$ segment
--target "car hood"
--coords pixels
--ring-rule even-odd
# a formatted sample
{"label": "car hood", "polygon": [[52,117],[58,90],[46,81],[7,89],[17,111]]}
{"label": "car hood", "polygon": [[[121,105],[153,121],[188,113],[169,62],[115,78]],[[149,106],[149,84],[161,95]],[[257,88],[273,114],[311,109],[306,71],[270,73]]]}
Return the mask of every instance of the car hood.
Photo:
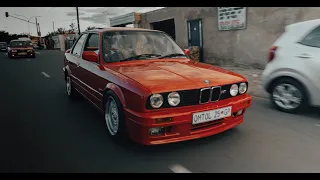
{"label": "car hood", "polygon": [[[242,76],[232,72],[212,65],[202,63],[198,63],[190,60],[178,59],[174,60],[170,59],[161,59],[161,61],[157,60],[140,61],[130,62],[126,62],[118,63],[107,67],[128,77],[141,84],[148,89],[153,93],[167,92],[191,89],[196,89],[233,83],[243,81],[246,79]],[[208,80],[211,82],[207,84],[203,81]]]}

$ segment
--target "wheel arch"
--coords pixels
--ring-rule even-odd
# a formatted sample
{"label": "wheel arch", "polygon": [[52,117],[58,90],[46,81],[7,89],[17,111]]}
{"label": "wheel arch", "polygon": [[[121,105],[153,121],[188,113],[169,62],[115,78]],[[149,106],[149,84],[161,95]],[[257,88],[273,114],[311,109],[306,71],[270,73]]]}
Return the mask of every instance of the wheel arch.
{"label": "wheel arch", "polygon": [[308,88],[303,82],[304,81],[300,79],[289,75],[285,75],[277,77],[270,81],[270,82],[267,87],[267,89],[266,89],[269,94],[272,94],[272,88],[275,84],[277,82],[282,79],[290,79],[294,81],[295,81],[302,86],[306,93],[306,97],[308,101],[310,100],[310,96],[311,96],[310,92]]}
{"label": "wheel arch", "polygon": [[105,88],[103,92],[103,108],[105,108],[105,102],[107,99],[107,95],[106,97],[107,92],[111,90],[112,91],[116,94],[120,101],[124,109],[126,106],[126,102],[122,91],[120,87],[113,83],[108,83]]}

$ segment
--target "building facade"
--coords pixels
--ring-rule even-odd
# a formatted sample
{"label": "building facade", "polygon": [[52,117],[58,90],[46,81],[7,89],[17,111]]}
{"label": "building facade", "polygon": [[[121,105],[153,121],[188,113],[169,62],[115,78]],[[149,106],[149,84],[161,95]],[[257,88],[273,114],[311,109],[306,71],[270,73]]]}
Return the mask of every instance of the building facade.
{"label": "building facade", "polygon": [[[268,51],[273,42],[284,32],[285,26],[297,22],[320,18],[319,7],[235,7],[169,7],[141,14],[131,14],[127,21],[134,21],[135,27],[140,27],[144,28],[161,30],[169,34],[183,49],[192,46],[200,46],[202,50],[202,61],[206,63],[221,65],[229,65],[227,64],[237,65],[252,66],[256,68],[263,68],[267,62]],[[226,22],[222,14],[228,14],[232,19],[236,15],[242,15],[240,20],[232,20],[242,26],[233,29],[222,27]],[[122,24],[127,24],[124,20]]]}
{"label": "building facade", "polygon": [[[284,32],[285,26],[297,22],[320,18],[319,7],[263,7],[247,7],[246,11],[245,28],[240,30],[233,30],[225,31],[219,30],[218,17],[218,7],[169,7],[149,12],[141,15],[141,27],[146,28],[154,29],[153,25],[156,22],[172,19],[174,20],[175,38],[176,42],[182,47],[186,47],[190,46],[190,41],[196,41],[191,43],[200,45],[203,50],[203,61],[207,63],[222,65],[232,64],[241,65],[248,65],[263,69],[267,61],[267,52],[274,41]],[[199,37],[189,40],[193,32],[189,32],[195,28],[194,27],[198,28],[197,32]]]}

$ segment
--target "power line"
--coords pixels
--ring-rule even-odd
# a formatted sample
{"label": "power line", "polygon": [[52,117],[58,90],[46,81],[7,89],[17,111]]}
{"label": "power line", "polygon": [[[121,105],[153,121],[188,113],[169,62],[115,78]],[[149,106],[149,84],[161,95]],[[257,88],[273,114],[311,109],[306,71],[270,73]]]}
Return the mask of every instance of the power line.
{"label": "power line", "polygon": [[24,19],[19,18],[11,15],[8,16],[14,18],[30,23],[35,24],[36,24],[36,23],[29,21],[28,21]]}

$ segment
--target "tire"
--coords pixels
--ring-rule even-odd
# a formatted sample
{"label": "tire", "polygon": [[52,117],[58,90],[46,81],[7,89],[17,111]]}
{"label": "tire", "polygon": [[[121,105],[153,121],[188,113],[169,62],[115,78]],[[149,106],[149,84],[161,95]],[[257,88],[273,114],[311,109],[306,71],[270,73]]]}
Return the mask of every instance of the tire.
{"label": "tire", "polygon": [[[125,122],[125,117],[123,107],[119,99],[116,94],[112,91],[110,90],[105,94],[104,109],[104,118],[106,125],[109,137],[114,141],[118,143],[122,143],[126,141],[127,139],[127,130]],[[112,115],[111,111],[112,113],[113,111],[113,117]]]}
{"label": "tire", "polygon": [[69,75],[67,75],[66,78],[65,83],[66,81],[66,93],[69,98],[69,99],[74,100],[75,100],[79,99],[79,95],[80,96],[78,92],[76,91],[78,90],[75,90],[72,84],[72,83],[71,79]]}
{"label": "tire", "polygon": [[[279,110],[283,112],[290,113],[298,113],[303,112],[307,109],[309,104],[308,101],[308,97],[306,89],[297,81],[291,78],[281,78],[274,83],[272,84],[271,95],[270,97],[273,105]],[[292,104],[288,106],[287,104]]]}

